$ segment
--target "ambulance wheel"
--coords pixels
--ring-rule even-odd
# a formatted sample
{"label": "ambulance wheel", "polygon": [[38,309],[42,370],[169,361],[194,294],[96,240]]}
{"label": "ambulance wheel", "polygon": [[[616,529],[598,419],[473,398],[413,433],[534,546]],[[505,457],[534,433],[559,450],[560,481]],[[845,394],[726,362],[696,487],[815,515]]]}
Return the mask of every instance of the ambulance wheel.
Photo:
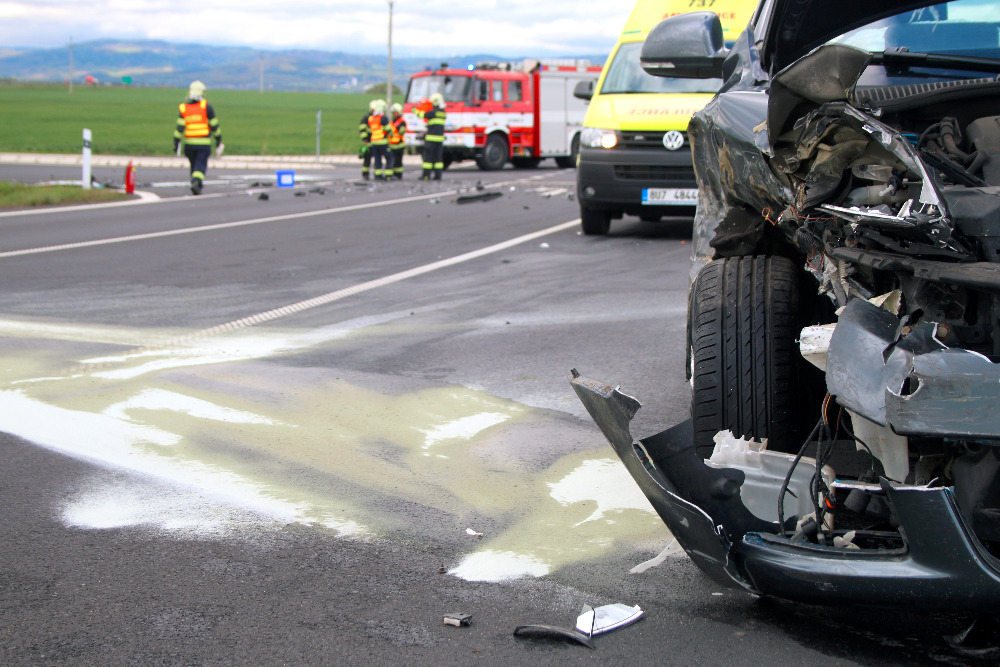
{"label": "ambulance wheel", "polygon": [[808,407],[803,399],[805,379],[796,341],[802,326],[796,266],[788,259],[781,257],[746,256],[713,260],[700,271],[691,288],[688,319],[688,360],[692,389],[692,419],[696,452],[705,459],[712,454],[715,433],[729,429],[737,438],[769,439],[768,450],[798,452],[807,432],[802,432]]}
{"label": "ambulance wheel", "polygon": [[507,162],[509,154],[509,150],[507,140],[500,134],[493,134],[487,138],[482,154],[476,161],[481,170],[487,171],[500,170]]}
{"label": "ambulance wheel", "polygon": [[609,212],[601,210],[593,209],[581,206],[580,210],[581,224],[582,230],[585,235],[606,235],[610,229],[611,216]]}

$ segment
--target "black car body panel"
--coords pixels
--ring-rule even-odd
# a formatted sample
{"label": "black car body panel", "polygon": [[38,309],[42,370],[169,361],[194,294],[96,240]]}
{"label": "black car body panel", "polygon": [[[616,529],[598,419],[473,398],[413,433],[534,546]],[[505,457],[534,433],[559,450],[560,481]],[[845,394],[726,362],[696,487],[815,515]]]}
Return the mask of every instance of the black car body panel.
{"label": "black car body panel", "polygon": [[[1000,18],[1000,2],[822,2],[818,0],[763,0],[749,27],[728,52],[721,43],[719,21],[707,12],[670,17],[649,34],[640,59],[647,71],[659,76],[723,78],[723,87],[688,125],[699,195],[694,227],[687,347],[693,422],[635,442],[627,426],[639,402],[605,385],[575,376],[573,387],[647,497],[695,563],[716,580],[755,592],[809,603],[890,605],[916,609],[995,612],[1000,597],[1000,272]],[[799,394],[819,396],[812,433],[803,441],[783,441],[794,429],[775,429],[767,420],[792,414],[770,388],[794,380]],[[806,466],[807,483],[795,488],[807,503],[788,512],[789,482]],[[815,368],[791,372],[786,353],[792,343]],[[692,443],[716,433],[712,456]],[[776,465],[782,475],[768,477],[761,464]]]}

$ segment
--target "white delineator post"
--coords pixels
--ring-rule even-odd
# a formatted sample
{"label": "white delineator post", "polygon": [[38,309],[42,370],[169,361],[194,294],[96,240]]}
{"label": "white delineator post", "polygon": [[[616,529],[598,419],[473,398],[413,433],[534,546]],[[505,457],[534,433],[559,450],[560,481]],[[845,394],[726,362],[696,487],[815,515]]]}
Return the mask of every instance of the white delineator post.
{"label": "white delineator post", "polygon": [[91,189],[91,129],[83,128],[83,162],[82,185],[83,189]]}

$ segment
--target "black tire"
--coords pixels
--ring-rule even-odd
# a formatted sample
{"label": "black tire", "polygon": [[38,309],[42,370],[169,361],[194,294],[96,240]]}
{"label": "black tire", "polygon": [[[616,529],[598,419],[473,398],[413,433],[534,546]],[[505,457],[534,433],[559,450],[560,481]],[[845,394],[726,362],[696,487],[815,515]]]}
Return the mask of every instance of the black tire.
{"label": "black tire", "polygon": [[569,156],[564,156],[555,158],[555,161],[558,167],[563,168],[574,168],[576,167],[579,150],[579,142],[580,144],[579,134],[575,134],[571,143],[571,151]]}
{"label": "black tire", "polygon": [[500,170],[507,163],[509,154],[509,147],[506,138],[501,134],[494,134],[489,136],[487,139],[481,155],[476,161],[481,170],[487,171]]}
{"label": "black tire", "polygon": [[580,206],[581,227],[584,235],[606,235],[610,228],[611,216],[609,212]]}
{"label": "black tire", "polygon": [[785,257],[730,257],[713,261],[701,270],[693,284],[689,304],[690,367],[692,374],[692,416],[695,446],[700,455],[707,458],[712,452],[716,433],[729,428],[736,437],[769,438],[768,448],[775,451],[798,452],[803,440],[804,408],[802,396],[808,393],[802,385],[802,360],[796,342],[801,330],[798,279],[795,265]]}

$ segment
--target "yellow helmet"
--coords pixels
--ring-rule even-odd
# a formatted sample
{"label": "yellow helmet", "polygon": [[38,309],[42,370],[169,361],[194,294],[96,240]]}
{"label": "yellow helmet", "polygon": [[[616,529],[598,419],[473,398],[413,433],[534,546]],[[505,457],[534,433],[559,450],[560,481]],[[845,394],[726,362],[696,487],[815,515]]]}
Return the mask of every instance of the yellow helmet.
{"label": "yellow helmet", "polygon": [[443,107],[445,102],[442,93],[434,93],[430,96],[429,101],[430,103],[437,107]]}

